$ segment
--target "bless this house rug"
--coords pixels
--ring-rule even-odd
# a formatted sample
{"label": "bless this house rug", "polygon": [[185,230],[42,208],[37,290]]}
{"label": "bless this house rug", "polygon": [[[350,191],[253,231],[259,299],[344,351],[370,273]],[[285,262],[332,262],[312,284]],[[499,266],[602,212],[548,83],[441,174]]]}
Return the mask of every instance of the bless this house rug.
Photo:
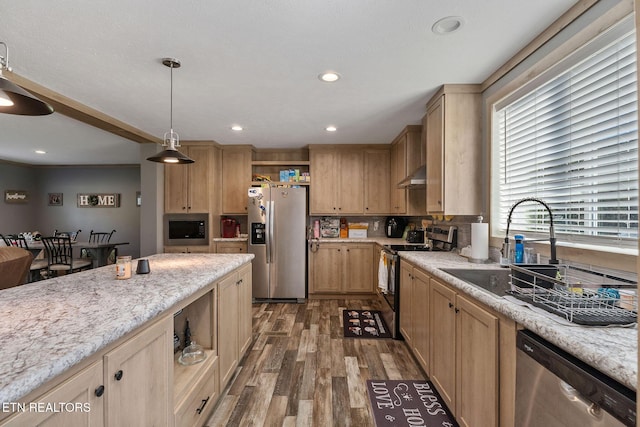
{"label": "bless this house rug", "polygon": [[371,407],[374,417],[376,427],[422,426],[427,427],[459,427],[430,381],[422,380],[417,381],[409,380],[367,380],[367,388]]}
{"label": "bless this house rug", "polygon": [[343,311],[343,316],[344,338],[390,338],[391,334],[382,316],[380,311],[370,310],[351,310],[347,309]]}

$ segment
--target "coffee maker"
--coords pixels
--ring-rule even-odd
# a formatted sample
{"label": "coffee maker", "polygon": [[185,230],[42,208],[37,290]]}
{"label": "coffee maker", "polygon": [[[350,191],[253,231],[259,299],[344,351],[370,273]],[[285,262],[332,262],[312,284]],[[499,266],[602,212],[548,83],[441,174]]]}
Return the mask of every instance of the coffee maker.
{"label": "coffee maker", "polygon": [[385,231],[386,237],[393,238],[402,238],[403,234],[406,227],[406,222],[405,218],[401,217],[387,217],[385,224]]}

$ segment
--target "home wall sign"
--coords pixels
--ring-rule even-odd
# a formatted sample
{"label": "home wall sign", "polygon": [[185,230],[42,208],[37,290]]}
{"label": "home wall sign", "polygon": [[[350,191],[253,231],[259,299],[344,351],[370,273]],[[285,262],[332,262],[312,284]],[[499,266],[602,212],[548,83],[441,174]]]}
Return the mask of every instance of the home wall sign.
{"label": "home wall sign", "polygon": [[6,203],[27,203],[29,200],[28,196],[28,192],[24,190],[6,190],[4,199]]}
{"label": "home wall sign", "polygon": [[120,207],[120,193],[77,193],[77,206],[80,207],[95,208],[93,207],[110,208]]}

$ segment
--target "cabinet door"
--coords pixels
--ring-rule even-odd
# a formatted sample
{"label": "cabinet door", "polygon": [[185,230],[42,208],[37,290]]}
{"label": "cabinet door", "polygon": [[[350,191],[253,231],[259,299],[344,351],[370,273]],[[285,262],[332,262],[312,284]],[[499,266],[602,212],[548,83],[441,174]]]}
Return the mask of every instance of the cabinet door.
{"label": "cabinet door", "polygon": [[444,144],[444,94],[437,103],[431,106],[427,113],[426,162],[427,167],[426,200],[426,206],[427,212],[443,212],[444,206],[443,154]]}
{"label": "cabinet door", "polygon": [[456,337],[456,418],[461,426],[473,427],[498,427],[499,379],[498,372],[498,332],[499,322],[498,318],[463,296],[457,294],[456,301],[457,314]]}
{"label": "cabinet door", "polygon": [[162,426],[169,425],[173,415],[172,392],[173,318],[160,320],[104,356],[106,391],[106,418],[108,426],[121,426],[132,425],[132,420],[144,420],[146,425]]}
{"label": "cabinet door", "polygon": [[373,244],[348,244],[343,247],[345,251],[343,260],[345,269],[345,275],[343,285],[344,291],[348,293],[374,293],[373,266]]}
{"label": "cabinet door", "polygon": [[405,178],[407,174],[406,161],[406,136],[392,145],[391,152],[391,205],[391,211],[395,214],[401,214],[406,212],[406,190],[404,189],[397,188],[397,184]]}
{"label": "cabinet door", "polygon": [[65,411],[56,412],[52,411],[30,411],[22,412],[5,422],[0,424],[6,427],[40,426],[45,427],[99,427],[104,425],[104,404],[105,394],[97,393],[98,387],[103,386],[103,361],[98,361],[83,370],[62,383],[35,401],[39,404],[59,405],[61,401],[67,404],[74,404],[74,407],[80,409],[69,412]]}
{"label": "cabinet door", "polygon": [[427,374],[429,373],[429,310],[429,293],[430,287],[429,276],[419,269],[415,268],[413,271],[413,277],[411,297],[411,325],[414,353],[419,362]]}
{"label": "cabinet door", "polygon": [[187,213],[187,199],[188,165],[175,165],[168,164],[164,165],[165,207],[165,213]]}
{"label": "cabinet door", "polygon": [[220,389],[222,390],[233,375],[234,371],[238,364],[238,344],[239,340],[238,331],[238,323],[239,319],[238,306],[238,294],[237,275],[234,274],[225,278],[218,283],[218,343],[220,375]]}
{"label": "cabinet door", "polygon": [[251,185],[251,149],[238,149],[229,148],[231,149],[224,149],[222,155],[222,214],[247,214],[247,209],[248,197],[247,193],[248,189]]}
{"label": "cabinet door", "polygon": [[390,174],[390,154],[389,150],[367,150],[364,154],[364,214],[385,214],[390,212],[390,182],[389,178]]}
{"label": "cabinet door", "polygon": [[335,175],[336,171],[340,175],[339,186],[337,189],[337,202],[339,214],[362,214],[364,210],[364,159],[362,150],[347,150],[340,151],[338,156],[339,160],[338,170],[333,172]]}
{"label": "cabinet door", "polygon": [[399,305],[399,325],[400,331],[405,340],[410,347],[413,347],[412,321],[411,323],[412,307],[412,290],[412,275],[413,269],[411,265],[401,261],[400,266]]}
{"label": "cabinet door", "polygon": [[339,184],[339,178],[337,169],[338,165],[336,156],[333,151],[317,150],[310,151],[310,172],[312,181],[310,186],[309,203],[309,207],[311,215],[320,214],[336,214],[338,211],[337,200],[336,200]]}
{"label": "cabinet door", "polygon": [[186,166],[188,176],[188,187],[187,210],[191,213],[208,213],[210,209],[209,205],[210,181],[209,172],[211,169],[211,159],[212,147],[206,146],[188,146],[188,154],[195,162]]}
{"label": "cabinet door", "polygon": [[216,253],[247,253],[247,242],[216,242]]}
{"label": "cabinet door", "polygon": [[341,291],[343,271],[342,252],[341,245],[332,243],[319,243],[316,250],[309,253],[310,265],[310,276],[309,285],[310,293],[336,293]]}
{"label": "cabinet door", "polygon": [[455,414],[455,337],[456,333],[455,324],[455,292],[448,287],[431,278],[430,283],[430,319],[429,323],[430,337],[430,377],[448,407]]}
{"label": "cabinet door", "polygon": [[251,263],[241,268],[238,272],[238,343],[239,359],[244,353],[249,347],[252,341],[252,272]]}

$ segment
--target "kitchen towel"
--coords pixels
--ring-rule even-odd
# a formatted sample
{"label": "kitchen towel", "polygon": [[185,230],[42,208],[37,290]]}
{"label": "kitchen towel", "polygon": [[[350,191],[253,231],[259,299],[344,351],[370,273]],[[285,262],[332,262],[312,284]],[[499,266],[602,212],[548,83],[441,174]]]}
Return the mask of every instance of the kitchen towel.
{"label": "kitchen towel", "polygon": [[424,380],[367,380],[367,389],[370,403],[376,427],[415,426],[438,427],[455,427],[459,426],[430,381]]}
{"label": "kitchen towel", "polygon": [[475,260],[484,260],[488,259],[488,223],[471,223],[471,258]]}
{"label": "kitchen towel", "polygon": [[388,291],[388,273],[386,253],[381,250],[379,263],[378,280],[378,286],[382,293],[386,294]]}

